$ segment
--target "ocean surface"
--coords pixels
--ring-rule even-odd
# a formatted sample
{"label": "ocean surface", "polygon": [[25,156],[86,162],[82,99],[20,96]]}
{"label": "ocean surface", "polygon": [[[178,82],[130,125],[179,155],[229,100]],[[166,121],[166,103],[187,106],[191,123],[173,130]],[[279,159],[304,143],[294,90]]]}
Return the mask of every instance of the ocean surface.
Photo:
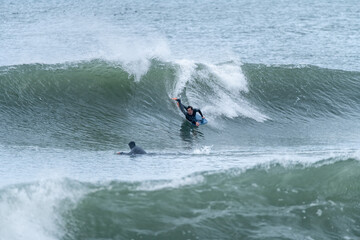
{"label": "ocean surface", "polygon": [[[337,1],[284,0],[176,1],[145,1],[131,0],[114,1],[28,0],[22,1],[0,0],[0,240],[33,240],[188,239],[297,239],[301,240],[360,239],[360,5],[357,0]],[[174,102],[173,97],[181,98],[184,104],[200,108],[210,123],[196,128],[186,121]],[[114,154],[119,151],[127,152],[129,141],[134,141],[149,153],[143,156],[123,156]]]}

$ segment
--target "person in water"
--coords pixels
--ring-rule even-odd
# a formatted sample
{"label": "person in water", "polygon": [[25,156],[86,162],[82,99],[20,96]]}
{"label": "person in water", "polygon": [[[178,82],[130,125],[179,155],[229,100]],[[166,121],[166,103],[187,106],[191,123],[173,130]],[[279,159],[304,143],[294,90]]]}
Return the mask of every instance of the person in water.
{"label": "person in water", "polygon": [[205,118],[200,110],[201,109],[195,109],[191,106],[186,107],[182,104],[180,99],[175,99],[176,102],[177,100],[177,104],[182,112],[185,116],[187,120],[194,124],[194,125],[199,126],[200,124],[196,119],[196,113],[198,112],[204,120],[204,118]]}
{"label": "person in water", "polygon": [[137,146],[136,145],[134,141],[132,141],[128,143],[129,146],[131,150],[129,153],[119,152],[116,154],[121,155],[129,155],[142,154],[146,154],[146,153],[141,147]]}

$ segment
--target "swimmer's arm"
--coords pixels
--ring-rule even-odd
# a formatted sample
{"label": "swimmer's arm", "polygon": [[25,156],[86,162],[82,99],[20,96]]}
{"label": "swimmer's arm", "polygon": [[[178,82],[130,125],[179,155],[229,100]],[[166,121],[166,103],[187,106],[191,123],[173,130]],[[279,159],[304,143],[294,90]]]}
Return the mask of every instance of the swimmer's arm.
{"label": "swimmer's arm", "polygon": [[121,152],[117,152],[117,155],[133,155],[133,151],[128,152],[130,153]]}

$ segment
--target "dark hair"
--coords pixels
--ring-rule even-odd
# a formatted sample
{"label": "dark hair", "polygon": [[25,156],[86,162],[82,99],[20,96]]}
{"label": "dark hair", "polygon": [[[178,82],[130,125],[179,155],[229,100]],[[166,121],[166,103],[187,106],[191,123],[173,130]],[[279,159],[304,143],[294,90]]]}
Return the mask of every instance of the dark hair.
{"label": "dark hair", "polygon": [[129,142],[128,144],[131,149],[135,147],[135,142],[133,141]]}
{"label": "dark hair", "polygon": [[192,106],[188,106],[187,109],[188,111],[189,107],[192,111],[193,109],[193,107]]}

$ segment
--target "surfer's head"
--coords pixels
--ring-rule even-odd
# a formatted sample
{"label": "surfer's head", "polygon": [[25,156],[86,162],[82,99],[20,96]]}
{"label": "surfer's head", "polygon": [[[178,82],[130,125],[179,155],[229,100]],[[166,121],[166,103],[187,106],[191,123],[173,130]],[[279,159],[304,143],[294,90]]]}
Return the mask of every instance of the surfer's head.
{"label": "surfer's head", "polygon": [[188,106],[187,109],[187,113],[190,115],[194,114],[193,113],[193,107],[192,106]]}
{"label": "surfer's head", "polygon": [[135,147],[136,146],[134,141],[129,142],[128,144],[130,148],[131,149]]}

